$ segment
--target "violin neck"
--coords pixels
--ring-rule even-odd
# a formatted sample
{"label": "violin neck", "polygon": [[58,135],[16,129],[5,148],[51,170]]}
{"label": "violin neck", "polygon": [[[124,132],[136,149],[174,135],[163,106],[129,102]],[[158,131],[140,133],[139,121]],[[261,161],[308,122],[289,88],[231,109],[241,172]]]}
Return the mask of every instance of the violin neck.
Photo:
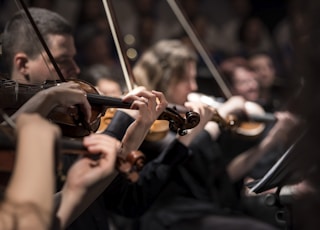
{"label": "violin neck", "polygon": [[270,113],[267,113],[263,115],[251,114],[248,115],[249,119],[256,122],[271,122],[269,123],[276,121],[276,116],[275,118],[274,114]]}
{"label": "violin neck", "polygon": [[131,107],[131,103],[121,101],[123,99],[111,97],[88,93],[87,96],[87,98],[90,104],[99,105],[101,105],[112,108],[121,108],[128,109]]}

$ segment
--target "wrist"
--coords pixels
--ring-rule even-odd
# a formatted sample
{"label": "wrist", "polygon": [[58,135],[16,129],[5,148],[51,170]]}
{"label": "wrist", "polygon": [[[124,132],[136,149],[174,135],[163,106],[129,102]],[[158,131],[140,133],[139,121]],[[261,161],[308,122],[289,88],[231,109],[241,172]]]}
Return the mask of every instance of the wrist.
{"label": "wrist", "polygon": [[40,92],[41,96],[42,96],[43,100],[46,104],[44,104],[48,107],[49,111],[49,112],[57,106],[59,105],[58,99],[57,98],[57,94],[56,96],[53,90],[50,90],[53,88],[49,88],[47,89],[46,89]]}

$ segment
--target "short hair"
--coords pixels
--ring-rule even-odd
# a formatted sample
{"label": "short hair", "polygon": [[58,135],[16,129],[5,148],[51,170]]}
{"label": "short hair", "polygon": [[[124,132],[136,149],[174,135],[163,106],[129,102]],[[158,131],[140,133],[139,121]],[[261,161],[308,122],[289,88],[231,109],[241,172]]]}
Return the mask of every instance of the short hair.
{"label": "short hair", "polygon": [[160,91],[165,92],[169,84],[180,81],[183,77],[185,69],[185,64],[190,61],[197,61],[197,56],[194,50],[193,50],[185,44],[183,44],[180,40],[173,39],[169,40],[161,40],[154,45],[145,52],[137,62],[133,70],[134,72],[135,79],[138,85],[146,86],[146,88]]}
{"label": "short hair", "polygon": [[[6,23],[4,31],[2,37],[2,45],[4,60],[6,64],[9,71],[13,70],[12,69],[12,60],[14,56],[17,52],[23,52],[32,58],[36,56],[42,52],[43,48],[31,25],[28,20],[26,15],[24,11],[20,10],[14,14],[10,20]],[[65,34],[72,35],[73,31],[72,27],[63,17],[56,13],[46,9],[32,7],[34,8],[29,8],[30,13],[42,36],[49,47],[50,47],[48,35],[61,35]]]}
{"label": "short hair", "polygon": [[86,68],[80,73],[79,78],[93,85],[97,85],[97,84],[100,79],[104,79],[112,81],[118,83],[122,91],[124,91],[126,87],[125,85],[124,78],[119,72],[116,68],[109,67],[105,65],[101,64],[95,64]]}
{"label": "short hair", "polygon": [[247,59],[243,57],[239,56],[234,56],[227,59],[226,59],[220,64],[219,69],[221,73],[224,77],[226,81],[226,82],[232,89],[234,86],[234,74],[235,70],[239,67],[241,67],[252,72],[253,70],[250,66]]}

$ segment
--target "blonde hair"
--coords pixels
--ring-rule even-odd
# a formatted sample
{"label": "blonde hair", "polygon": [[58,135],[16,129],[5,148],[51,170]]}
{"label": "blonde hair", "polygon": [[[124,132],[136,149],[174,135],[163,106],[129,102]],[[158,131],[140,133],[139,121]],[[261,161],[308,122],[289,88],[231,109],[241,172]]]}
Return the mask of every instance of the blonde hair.
{"label": "blonde hair", "polygon": [[165,92],[168,85],[173,84],[182,80],[185,73],[185,67],[188,62],[193,61],[197,62],[197,57],[195,52],[191,48],[184,44],[179,40],[175,40],[162,40],[158,42],[145,52],[137,62],[133,70],[133,71],[137,85],[144,86],[150,90],[156,90],[160,91]]}

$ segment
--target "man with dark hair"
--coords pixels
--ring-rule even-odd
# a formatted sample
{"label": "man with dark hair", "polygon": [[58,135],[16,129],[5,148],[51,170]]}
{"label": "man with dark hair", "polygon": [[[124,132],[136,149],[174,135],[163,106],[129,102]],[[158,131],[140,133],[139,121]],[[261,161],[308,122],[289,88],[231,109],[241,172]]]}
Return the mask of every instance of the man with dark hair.
{"label": "man with dark hair", "polygon": [[[18,11],[6,25],[2,38],[3,40],[3,53],[11,75],[12,80],[19,80],[20,83],[42,83],[47,80],[54,80],[58,79],[51,62],[34,31],[30,24],[26,22],[27,18],[23,11]],[[72,34],[73,30],[66,20],[59,15],[45,9],[31,8],[30,12],[40,32],[49,48],[63,75],[67,79],[71,79],[76,78],[80,71],[73,59],[76,54],[76,50],[74,46],[74,39]],[[28,66],[42,64],[38,66],[43,66],[43,61],[50,67],[45,71],[35,71],[31,73],[28,72]]]}

